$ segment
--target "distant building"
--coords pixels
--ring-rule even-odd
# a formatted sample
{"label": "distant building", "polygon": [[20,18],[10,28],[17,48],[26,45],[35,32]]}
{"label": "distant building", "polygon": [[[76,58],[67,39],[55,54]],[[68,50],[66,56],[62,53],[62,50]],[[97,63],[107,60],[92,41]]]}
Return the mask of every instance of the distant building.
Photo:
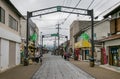
{"label": "distant building", "polygon": [[[36,50],[37,49],[34,49],[39,47],[38,43],[39,31],[39,30],[35,23],[30,19],[29,20],[29,24],[28,22],[29,29],[28,33],[29,31],[28,35],[29,39],[28,40],[28,51],[29,53],[28,52],[29,58],[29,59],[34,57]],[[27,53],[25,52],[26,50],[26,36],[27,32],[26,34],[27,30],[27,19],[22,19],[21,22],[21,39],[22,41],[21,46],[20,50],[21,48],[21,53]],[[21,56],[21,62],[22,64],[25,56],[25,55]],[[31,48],[32,47],[34,48]]]}
{"label": "distant building", "polygon": [[[29,37],[33,35],[35,33],[38,35],[36,36],[39,37],[39,30],[35,23],[30,19],[29,20]],[[21,22],[21,33],[20,31],[21,35],[22,42],[26,42],[26,32],[27,24],[27,20],[26,19],[22,19]],[[38,40],[40,39],[37,38],[37,40],[35,42],[38,47]],[[25,18],[26,18],[26,17],[25,16]]]}
{"label": "distant building", "polygon": [[90,26],[91,22],[92,21],[79,20],[75,20],[70,26],[70,46],[73,50],[74,51],[75,46],[74,48],[75,43],[79,41],[80,40],[79,36],[80,38],[81,33],[85,32],[82,30]]}

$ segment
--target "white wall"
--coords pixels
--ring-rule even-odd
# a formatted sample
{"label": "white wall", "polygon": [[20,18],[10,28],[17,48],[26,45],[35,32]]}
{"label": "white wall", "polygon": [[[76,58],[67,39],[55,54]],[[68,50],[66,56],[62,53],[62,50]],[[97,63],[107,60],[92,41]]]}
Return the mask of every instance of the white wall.
{"label": "white wall", "polygon": [[16,65],[19,65],[20,63],[20,44],[16,43]]}
{"label": "white wall", "polygon": [[2,71],[8,68],[9,62],[9,41],[2,39],[1,40],[1,71]]}
{"label": "white wall", "polygon": [[107,41],[105,42],[105,46],[111,46],[120,45],[120,39],[116,39],[116,40]]}
{"label": "white wall", "polygon": [[6,39],[20,43],[21,41],[21,37],[11,32],[4,29],[0,27],[0,37]]}
{"label": "white wall", "polygon": [[[96,25],[94,28],[94,33],[96,33],[96,39],[95,40],[103,39],[102,38],[103,36],[107,37],[108,35],[109,32],[110,34],[110,22],[108,20],[101,22],[101,23]],[[91,29],[88,29],[86,32],[88,33],[91,38]]]}

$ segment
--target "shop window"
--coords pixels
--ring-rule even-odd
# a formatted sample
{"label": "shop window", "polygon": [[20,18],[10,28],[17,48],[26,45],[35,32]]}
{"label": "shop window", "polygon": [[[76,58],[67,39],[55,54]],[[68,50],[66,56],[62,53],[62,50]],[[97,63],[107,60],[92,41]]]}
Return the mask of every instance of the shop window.
{"label": "shop window", "polygon": [[5,10],[4,9],[0,7],[0,22],[5,23]]}

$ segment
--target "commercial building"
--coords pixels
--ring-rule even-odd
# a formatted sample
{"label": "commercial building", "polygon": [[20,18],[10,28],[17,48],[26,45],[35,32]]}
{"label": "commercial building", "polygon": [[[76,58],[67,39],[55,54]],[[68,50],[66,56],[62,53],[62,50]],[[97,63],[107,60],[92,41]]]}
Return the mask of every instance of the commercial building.
{"label": "commercial building", "polygon": [[23,18],[24,18],[20,13],[14,6],[10,1],[11,0],[0,0],[0,72],[12,67],[16,66],[16,65],[20,64],[20,45],[21,41],[20,32],[20,19]]}
{"label": "commercial building", "polygon": [[120,67],[120,9],[119,11],[120,6],[116,6],[116,8],[115,8],[109,12],[109,13],[104,16],[104,18],[111,17],[110,24],[110,31],[109,36],[101,40],[101,41],[103,44],[105,48],[106,52],[108,55],[108,64],[112,66],[116,66]]}

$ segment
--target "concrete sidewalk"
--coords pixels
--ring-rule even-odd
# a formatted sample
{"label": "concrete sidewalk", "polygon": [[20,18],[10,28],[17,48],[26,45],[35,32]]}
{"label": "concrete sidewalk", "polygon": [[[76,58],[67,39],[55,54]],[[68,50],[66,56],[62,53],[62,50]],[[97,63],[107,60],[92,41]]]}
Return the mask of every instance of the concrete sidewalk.
{"label": "concrete sidewalk", "polygon": [[94,67],[90,67],[89,62],[79,61],[75,61],[72,59],[70,59],[70,62],[78,67],[91,75],[95,78],[98,79],[120,79],[120,73],[109,70],[104,68],[100,67],[97,65]]}
{"label": "concrete sidewalk", "polygon": [[40,63],[36,64],[38,63],[34,63],[34,64],[26,66],[20,65],[8,70],[4,72],[0,73],[0,79],[31,79],[31,78],[33,75],[39,68],[41,64]]}

